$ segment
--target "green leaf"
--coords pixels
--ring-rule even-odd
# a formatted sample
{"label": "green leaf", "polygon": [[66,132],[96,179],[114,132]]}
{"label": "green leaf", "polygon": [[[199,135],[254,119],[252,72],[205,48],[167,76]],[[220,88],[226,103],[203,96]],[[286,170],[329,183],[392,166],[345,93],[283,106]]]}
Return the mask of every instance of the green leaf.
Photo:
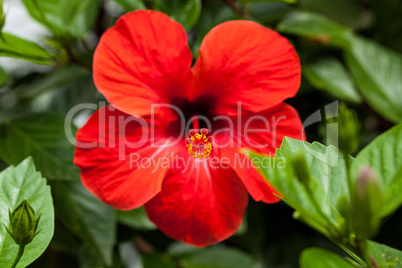
{"label": "green leaf", "polygon": [[359,37],[350,38],[351,42],[351,48],[345,52],[347,65],[352,73],[359,88],[360,92],[370,105],[374,109],[385,118],[395,123],[402,121],[402,59],[401,55],[370,40]]}
{"label": "green leaf", "polygon": [[192,28],[197,22],[200,16],[201,12],[201,0],[158,0],[158,10],[159,10],[169,15],[173,19],[180,23],[187,30]]}
{"label": "green leaf", "polygon": [[86,243],[83,243],[79,248],[79,255],[78,253],[80,268],[98,268],[103,267],[105,266],[103,261],[96,252],[95,248],[94,248]]}
{"label": "green leaf", "polygon": [[38,217],[41,210],[42,214],[38,227],[39,234],[33,239],[31,243],[26,246],[24,255],[16,267],[21,268],[26,267],[30,264],[42,254],[48,246],[52,238],[54,231],[54,211],[52,198],[49,185],[47,186],[46,181],[36,169],[30,157],[15,167],[12,166],[0,173],[0,217],[1,221],[0,236],[0,267],[10,267],[13,262],[18,250],[18,246],[8,234],[3,225],[9,226],[8,213],[8,209],[12,210],[26,198],[34,209]]}
{"label": "green leaf", "polygon": [[361,97],[349,73],[345,69],[341,62],[335,58],[321,58],[314,62],[303,65],[303,74],[311,84],[315,87],[326,91],[335,97],[344,100],[357,103],[361,102]]}
{"label": "green leaf", "polygon": [[98,15],[100,0],[22,0],[29,13],[33,18],[53,31],[58,36],[70,35],[79,38],[84,36],[92,27]]}
{"label": "green leaf", "polygon": [[299,0],[299,7],[307,9],[320,14],[345,26],[352,27],[361,26],[359,25],[362,15],[362,9],[358,2],[353,0],[335,0],[337,1],[329,0]]}
{"label": "green leaf", "polygon": [[[315,142],[311,144],[307,142],[296,140],[286,137],[282,143],[280,149],[277,149],[275,158],[270,158],[262,155],[250,154],[254,162],[259,168],[264,177],[284,196],[283,200],[297,211],[295,215],[316,229],[326,235],[330,235],[327,229],[334,226],[338,229],[342,229],[343,219],[340,215],[337,208],[339,198],[343,196],[349,196],[346,167],[345,160],[342,154],[336,147],[332,146],[327,147],[319,143]],[[311,177],[307,182],[303,183],[298,179],[292,166],[295,159],[298,155],[303,157],[306,161]],[[269,167],[267,169],[267,163],[269,163]]]}
{"label": "green leaf", "polygon": [[63,67],[45,76],[41,77],[33,82],[19,87],[15,90],[16,94],[22,103],[26,106],[25,102],[28,102],[31,109],[36,112],[53,111],[64,114],[67,114],[74,107],[79,104],[95,102],[97,92],[92,77],[92,72],[85,68],[74,65]]}
{"label": "green leaf", "polygon": [[146,9],[146,7],[141,0],[115,0],[124,10],[128,12],[131,11],[139,9]]}
{"label": "green leaf", "polygon": [[174,242],[170,244],[168,250],[167,248],[167,253],[172,256],[176,258],[182,258],[188,256],[186,257],[193,255],[198,252],[202,251],[203,249],[192,245],[190,244],[186,244],[182,242],[178,241],[174,241]]}
{"label": "green leaf", "polygon": [[[2,146],[0,152],[0,157],[9,164],[16,164],[28,156],[32,156],[36,166],[48,179],[53,179],[74,180],[79,179],[79,173],[78,169],[73,163],[74,150],[75,148],[73,144],[69,142],[66,136],[66,131],[70,131],[64,124],[65,119],[63,116],[49,113],[41,113],[39,114],[32,114],[6,121],[0,128],[0,143]],[[73,125],[71,128],[71,136],[75,135],[76,129]]]}
{"label": "green leaf", "polygon": [[143,267],[146,268],[173,268],[177,267],[171,258],[167,255],[163,255],[155,253],[150,253],[152,254],[146,254],[142,256]]}
{"label": "green leaf", "polygon": [[310,248],[303,251],[300,258],[300,268],[354,268],[354,266],[339,256],[329,251],[317,248]]}
{"label": "green leaf", "polygon": [[395,268],[402,267],[402,251],[392,248],[388,246],[371,241],[369,241],[368,246],[368,250],[370,254],[376,261],[379,266],[379,267],[386,268]]}
{"label": "green leaf", "polygon": [[315,38],[319,38],[322,42],[336,46],[343,47],[348,46],[351,34],[350,30],[323,16],[315,13],[303,11],[293,11],[286,16],[279,24],[277,27],[279,31],[286,33],[298,35],[306,37]]}
{"label": "green leaf", "polygon": [[84,188],[80,182],[56,182],[51,186],[54,192],[55,204],[57,215],[71,231],[75,233],[89,245],[97,254],[102,262],[106,265],[112,265],[112,257],[113,249],[116,239],[115,235],[116,229],[116,215],[114,209],[104,204]]}
{"label": "green leaf", "polygon": [[250,256],[243,252],[236,249],[221,247],[212,247],[203,250],[192,255],[188,258],[183,261],[183,268],[241,268],[248,267],[250,268],[257,267],[256,263]]}
{"label": "green leaf", "polygon": [[54,235],[52,239],[51,244],[50,246],[56,251],[70,255],[76,255],[77,251],[80,247],[81,242],[73,236],[67,228],[56,228],[60,226],[58,223],[58,226],[56,226]]}
{"label": "green leaf", "polygon": [[251,17],[260,23],[265,24],[275,23],[279,20],[285,15],[293,9],[293,6],[288,4],[284,2],[254,2],[256,3],[251,3],[247,5],[247,11]]}
{"label": "green leaf", "polygon": [[402,203],[402,195],[400,194],[402,191],[402,123],[401,123],[379,136],[359,153],[356,158],[351,167],[351,174],[352,178],[357,178],[357,175],[362,166],[369,165],[374,171],[378,177],[380,187],[382,188],[384,202],[381,213],[383,217],[389,215],[399,207]]}
{"label": "green leaf", "polygon": [[132,241],[128,242],[125,242],[118,245],[120,255],[122,263],[123,263],[124,267],[143,267],[142,262],[142,258],[141,254],[140,254]]}
{"label": "green leaf", "polygon": [[13,35],[6,33],[2,33],[0,40],[0,56],[8,57],[30,61],[34,63],[46,65],[50,65],[55,64],[50,53],[38,45],[32,42],[23,39]]}
{"label": "green leaf", "polygon": [[2,87],[6,85],[8,81],[8,75],[3,68],[0,68],[0,87]]}
{"label": "green leaf", "polygon": [[126,225],[135,229],[149,230],[153,230],[157,228],[156,227],[148,218],[145,210],[142,206],[140,208],[129,211],[117,211],[117,217],[119,221],[120,222]]}

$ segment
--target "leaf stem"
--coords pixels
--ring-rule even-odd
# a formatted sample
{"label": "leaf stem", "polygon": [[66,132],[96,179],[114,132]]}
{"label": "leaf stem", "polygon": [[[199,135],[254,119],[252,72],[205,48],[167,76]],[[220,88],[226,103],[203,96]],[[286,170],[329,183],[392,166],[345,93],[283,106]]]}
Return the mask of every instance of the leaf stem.
{"label": "leaf stem", "polygon": [[17,255],[11,267],[11,268],[15,268],[22,256],[24,252],[25,248],[25,246],[24,245],[20,245],[19,248]]}

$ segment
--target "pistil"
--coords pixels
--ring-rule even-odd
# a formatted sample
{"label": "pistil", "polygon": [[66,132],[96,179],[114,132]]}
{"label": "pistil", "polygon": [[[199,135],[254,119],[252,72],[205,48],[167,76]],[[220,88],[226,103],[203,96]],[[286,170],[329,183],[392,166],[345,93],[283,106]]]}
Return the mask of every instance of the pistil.
{"label": "pistil", "polygon": [[189,154],[194,156],[194,159],[202,158],[206,158],[210,155],[212,148],[212,144],[213,138],[210,136],[208,136],[208,131],[206,128],[202,128],[199,133],[194,129],[193,129],[189,132],[190,138],[186,138],[186,145]]}

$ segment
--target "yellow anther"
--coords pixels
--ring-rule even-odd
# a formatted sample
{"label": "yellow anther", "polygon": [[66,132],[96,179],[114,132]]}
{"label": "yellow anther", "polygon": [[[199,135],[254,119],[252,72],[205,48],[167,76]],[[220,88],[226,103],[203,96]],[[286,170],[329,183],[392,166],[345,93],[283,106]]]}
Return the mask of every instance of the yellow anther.
{"label": "yellow anther", "polygon": [[211,142],[213,141],[212,137],[209,137],[205,135],[209,132],[205,129],[201,129],[202,134],[198,133],[197,134],[194,130],[190,131],[190,138],[186,140],[186,146],[190,155],[194,156],[195,159],[200,158],[205,158],[209,156],[212,150],[212,146]]}

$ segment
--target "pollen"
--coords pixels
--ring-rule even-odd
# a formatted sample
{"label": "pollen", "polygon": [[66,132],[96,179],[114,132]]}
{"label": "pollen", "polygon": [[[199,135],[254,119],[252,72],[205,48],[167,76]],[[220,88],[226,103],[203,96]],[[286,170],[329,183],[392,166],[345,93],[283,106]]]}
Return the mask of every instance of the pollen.
{"label": "pollen", "polygon": [[188,150],[188,153],[194,157],[194,159],[205,158],[207,158],[210,154],[212,149],[212,145],[213,139],[211,136],[206,136],[208,135],[208,131],[206,128],[202,128],[199,133],[195,130],[194,129],[189,132],[190,138],[186,138],[186,146]]}

